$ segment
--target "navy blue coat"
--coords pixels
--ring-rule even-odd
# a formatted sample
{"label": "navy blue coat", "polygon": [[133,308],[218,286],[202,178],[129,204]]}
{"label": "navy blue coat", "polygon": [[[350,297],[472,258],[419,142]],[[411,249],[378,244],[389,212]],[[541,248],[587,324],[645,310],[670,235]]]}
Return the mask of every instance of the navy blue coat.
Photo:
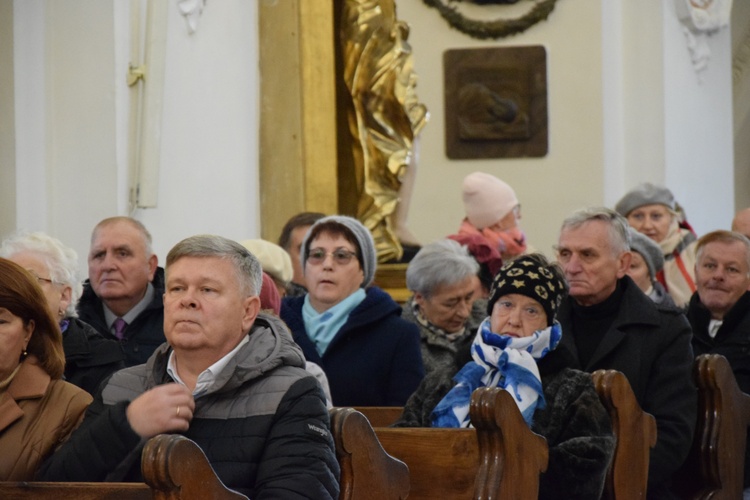
{"label": "navy blue coat", "polygon": [[306,333],[302,313],[304,297],[288,297],[283,300],[280,315],[292,332],[295,342],[300,345],[307,360],[319,364],[327,375],[334,406],[403,406],[409,397],[416,389],[424,376],[419,333],[417,326],[401,318],[401,308],[387,293],[374,286],[366,290],[367,296],[352,312],[344,325],[332,340],[323,356],[319,355],[314,344]]}

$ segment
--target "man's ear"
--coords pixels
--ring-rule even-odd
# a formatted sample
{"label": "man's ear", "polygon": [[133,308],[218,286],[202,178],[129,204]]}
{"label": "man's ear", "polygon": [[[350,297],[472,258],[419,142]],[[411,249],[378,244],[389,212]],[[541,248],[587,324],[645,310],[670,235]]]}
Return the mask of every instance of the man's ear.
{"label": "man's ear", "polygon": [[148,260],[149,270],[149,281],[153,281],[158,265],[158,258],[156,254],[152,254],[149,258]]}
{"label": "man's ear", "polygon": [[242,320],[242,327],[245,332],[249,331],[253,324],[260,310],[260,299],[257,295],[248,297],[243,301],[243,310],[244,314]]}
{"label": "man's ear", "polygon": [[618,258],[618,262],[617,279],[622,278],[626,273],[630,266],[632,258],[632,251],[626,251],[622,252]]}

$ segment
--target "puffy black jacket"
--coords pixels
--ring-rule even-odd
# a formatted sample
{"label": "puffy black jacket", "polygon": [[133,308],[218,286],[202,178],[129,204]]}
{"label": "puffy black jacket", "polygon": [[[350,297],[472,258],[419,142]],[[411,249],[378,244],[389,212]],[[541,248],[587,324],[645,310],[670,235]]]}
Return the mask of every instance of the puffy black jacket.
{"label": "puffy black jacket", "polygon": [[[195,399],[196,409],[189,430],[182,434],[200,445],[224,485],[257,499],[339,498],[339,472],[324,395],[317,381],[304,370],[305,360],[284,325],[278,319],[260,314],[249,334],[249,342],[241,348],[206,393]],[[129,402],[150,388],[173,381],[165,372],[171,348],[164,343],[144,365],[128,368],[114,374],[89,408],[83,423],[66,444],[44,463],[39,474],[39,479],[53,481],[141,481],[140,458],[143,443],[127,422],[126,411]]]}

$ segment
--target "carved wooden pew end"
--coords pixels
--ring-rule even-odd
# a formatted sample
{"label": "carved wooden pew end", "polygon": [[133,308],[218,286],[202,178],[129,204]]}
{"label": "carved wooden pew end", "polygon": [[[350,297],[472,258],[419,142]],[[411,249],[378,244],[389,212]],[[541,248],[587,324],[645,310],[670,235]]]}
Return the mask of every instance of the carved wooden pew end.
{"label": "carved wooden pew end", "polygon": [[592,375],[595,387],[602,403],[609,412],[616,441],[615,455],[608,471],[603,498],[610,499],[646,498],[650,449],[656,445],[657,431],[655,418],[642,410],[636,399],[628,380],[623,373],[613,370],[597,370]]}

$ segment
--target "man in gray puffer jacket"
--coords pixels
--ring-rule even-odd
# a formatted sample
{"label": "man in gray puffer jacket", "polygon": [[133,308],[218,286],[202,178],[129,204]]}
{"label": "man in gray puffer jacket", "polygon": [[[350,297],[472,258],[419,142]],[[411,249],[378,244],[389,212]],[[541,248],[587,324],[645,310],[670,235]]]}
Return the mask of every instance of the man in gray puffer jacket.
{"label": "man in gray puffer jacket", "polygon": [[168,342],[156,350],[147,363],[116,372],[103,386],[88,411],[82,424],[67,443],[45,463],[39,473],[40,479],[54,481],[139,481],[141,448],[147,439],[160,433],[177,432],[191,439],[201,447],[224,484],[255,499],[339,498],[339,473],[324,396],[315,378],[305,371],[305,358],[282,321],[259,312],[258,292],[261,286],[261,266],[243,246],[219,236],[195,236],[179,242],[167,256],[164,330]]}

